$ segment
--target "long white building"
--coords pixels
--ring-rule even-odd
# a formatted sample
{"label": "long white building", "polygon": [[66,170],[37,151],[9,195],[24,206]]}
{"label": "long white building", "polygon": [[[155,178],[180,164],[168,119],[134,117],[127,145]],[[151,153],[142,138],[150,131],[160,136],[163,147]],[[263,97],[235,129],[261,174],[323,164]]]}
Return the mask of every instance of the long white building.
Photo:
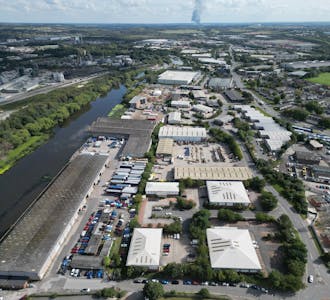
{"label": "long white building", "polygon": [[147,182],[146,189],[145,188],[146,195],[155,195],[161,197],[171,196],[175,196],[179,195],[179,183],[177,182]]}
{"label": "long white building", "polygon": [[161,250],[162,228],[135,228],[133,234],[129,250],[127,259],[126,266],[133,266],[146,267],[151,270],[157,270],[159,269]]}
{"label": "long white building", "polygon": [[249,231],[245,229],[240,229],[233,227],[215,227],[207,229],[207,239],[211,264],[211,267],[215,269],[232,269],[241,272],[259,272],[262,268],[250,235]]}
{"label": "long white building", "polygon": [[199,127],[193,127],[185,126],[181,127],[177,126],[164,126],[160,128],[159,135],[159,139],[167,138],[171,138],[175,141],[196,142],[201,142],[201,141],[206,139],[207,137],[207,133],[205,128]]}

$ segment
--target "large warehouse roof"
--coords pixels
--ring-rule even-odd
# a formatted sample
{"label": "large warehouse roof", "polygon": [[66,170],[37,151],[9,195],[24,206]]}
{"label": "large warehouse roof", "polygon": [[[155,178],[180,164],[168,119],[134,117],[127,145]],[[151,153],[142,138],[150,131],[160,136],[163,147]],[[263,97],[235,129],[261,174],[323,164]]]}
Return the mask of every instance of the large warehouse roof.
{"label": "large warehouse roof", "polygon": [[207,238],[211,263],[212,268],[221,269],[231,269],[244,271],[261,270],[261,266],[250,236],[249,231],[245,229],[240,229],[232,227],[216,227],[207,229]]}
{"label": "large warehouse roof", "polygon": [[159,266],[161,246],[162,232],[162,228],[135,228],[133,234],[132,240],[130,246],[126,264],[126,266],[142,266],[146,267]]}
{"label": "large warehouse roof", "polygon": [[82,154],[76,157],[62,172],[40,198],[17,224],[0,245],[0,275],[7,276],[25,276],[34,280],[41,279],[47,269],[47,261],[52,258],[54,248],[59,246],[64,239],[63,235],[65,228],[70,222],[77,211],[102,168],[107,160],[107,156]]}
{"label": "large warehouse roof", "polygon": [[199,73],[198,72],[184,71],[176,71],[168,70],[163,73],[159,75],[158,80],[159,83],[168,84],[189,84],[197,77]]}
{"label": "large warehouse roof", "polygon": [[208,181],[206,182],[208,193],[210,203],[222,205],[220,204],[240,204],[249,205],[250,201],[248,195],[244,186],[242,182],[238,181]]}
{"label": "large warehouse roof", "polygon": [[174,177],[176,181],[180,179],[189,178],[199,180],[230,180],[241,181],[246,180],[253,177],[251,172],[249,168],[245,167],[214,167],[196,166],[194,167],[175,167]]}
{"label": "large warehouse roof", "polygon": [[160,128],[159,134],[159,138],[173,138],[190,137],[205,138],[207,137],[207,133],[205,128],[201,127],[193,127],[185,126],[181,127],[177,126],[164,126]]}
{"label": "large warehouse roof", "polygon": [[155,123],[150,121],[144,120],[137,120],[113,119],[105,117],[103,118],[99,118],[94,122],[90,128],[90,132],[93,134],[102,135],[110,135],[128,137],[128,139],[121,154],[124,157],[128,156],[137,157],[144,157],[144,154],[149,150],[151,143],[151,135],[153,130],[155,126]]}

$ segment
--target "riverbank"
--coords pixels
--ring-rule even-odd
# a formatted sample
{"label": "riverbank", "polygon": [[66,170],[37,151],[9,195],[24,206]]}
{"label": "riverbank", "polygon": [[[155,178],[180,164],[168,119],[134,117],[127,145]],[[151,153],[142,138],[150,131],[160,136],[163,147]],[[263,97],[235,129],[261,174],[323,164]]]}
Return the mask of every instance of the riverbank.
{"label": "riverbank", "polygon": [[60,89],[43,95],[39,95],[26,100],[22,103],[14,105],[25,105],[14,113],[6,120],[0,124],[0,158],[0,176],[14,166],[17,161],[32,152],[49,139],[55,127],[62,124],[100,96],[108,93],[113,87],[118,86],[119,82],[106,76],[105,77],[91,81],[83,87],[79,86]]}

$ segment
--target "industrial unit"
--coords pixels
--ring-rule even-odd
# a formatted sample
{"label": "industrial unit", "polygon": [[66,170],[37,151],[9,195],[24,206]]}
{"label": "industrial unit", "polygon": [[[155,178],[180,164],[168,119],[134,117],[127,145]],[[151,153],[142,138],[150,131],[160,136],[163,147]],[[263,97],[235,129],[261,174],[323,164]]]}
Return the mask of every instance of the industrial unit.
{"label": "industrial unit", "polygon": [[156,152],[156,156],[158,157],[162,157],[166,158],[167,157],[171,158],[173,154],[173,147],[174,141],[171,139],[164,138],[164,139],[159,140]]}
{"label": "industrial unit", "polygon": [[174,111],[176,112],[170,112],[168,116],[168,124],[173,125],[180,124],[181,122],[181,113],[178,111]]}
{"label": "industrial unit", "polygon": [[158,83],[162,84],[173,85],[187,85],[191,83],[196,80],[199,76],[200,74],[199,72],[183,71],[176,71],[168,70],[158,76]]}
{"label": "industrial unit", "polygon": [[241,272],[257,272],[262,269],[254,246],[252,242],[251,237],[248,230],[244,229],[240,229],[233,227],[215,227],[207,229],[207,239],[211,264],[212,269],[230,269]]}
{"label": "industrial unit", "polygon": [[147,182],[146,188],[145,191],[146,195],[152,195],[160,197],[175,196],[179,195],[179,183],[177,182]]}
{"label": "industrial unit", "polygon": [[167,138],[171,138],[175,141],[196,142],[200,142],[206,139],[207,139],[207,133],[205,128],[199,127],[193,127],[185,126],[181,127],[175,126],[164,126],[160,128],[159,135],[159,139]]}
{"label": "industrial unit", "polygon": [[133,234],[129,250],[127,259],[126,266],[132,266],[145,267],[151,270],[157,270],[159,269],[161,250],[162,228],[135,228]]}
{"label": "industrial unit", "polygon": [[209,88],[214,90],[217,91],[223,90],[227,89],[232,88],[233,84],[233,79],[231,78],[211,78],[208,84]]}
{"label": "industrial unit", "polygon": [[209,203],[213,205],[222,206],[230,206],[237,205],[250,206],[250,200],[248,195],[243,183],[240,181],[207,181],[206,184],[208,193]]}
{"label": "industrial unit", "polygon": [[174,167],[174,179],[177,180],[188,178],[199,180],[224,180],[243,181],[249,179],[253,177],[253,175],[250,169],[246,167],[212,167],[196,166],[191,167]]}
{"label": "industrial unit", "polygon": [[91,193],[93,189],[93,184],[96,184],[108,161],[108,156],[100,155],[81,154],[76,157],[58,176],[52,184],[24,215],[0,245],[0,276],[14,279],[23,277],[32,280],[41,280],[53,262],[59,252],[78,216],[79,209],[86,203],[86,199]]}

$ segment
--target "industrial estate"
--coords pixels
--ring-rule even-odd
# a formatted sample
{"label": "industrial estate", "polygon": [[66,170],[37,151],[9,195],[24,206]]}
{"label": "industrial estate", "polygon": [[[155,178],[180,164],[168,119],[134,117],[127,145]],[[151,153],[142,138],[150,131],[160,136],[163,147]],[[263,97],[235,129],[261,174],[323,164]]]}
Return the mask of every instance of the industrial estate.
{"label": "industrial estate", "polygon": [[[0,244],[0,299],[29,299],[38,296],[113,296],[118,298],[143,292],[146,299],[180,296],[204,299],[269,299],[328,299],[330,292],[330,220],[329,216],[330,198],[330,82],[317,83],[317,79],[330,71],[329,26],[231,26],[227,27],[203,26],[194,28],[174,27],[170,29],[146,27],[141,34],[139,27],[120,27],[120,33],[110,27],[59,26],[52,27],[46,36],[37,25],[34,31],[22,28],[22,38],[14,31],[12,40],[0,33],[0,109],[0,167],[3,178],[7,178],[36,151],[48,145],[55,151],[56,145],[50,142],[68,126],[75,129],[71,139],[79,136],[78,145],[60,165],[55,176],[43,176],[43,189],[20,210],[15,222],[4,228]],[[82,127],[79,123],[96,102],[114,101],[112,91],[123,91],[120,99],[108,110],[99,107]],[[27,182],[34,172],[32,168],[25,173]],[[3,30],[11,30],[10,25],[0,25]]]}

